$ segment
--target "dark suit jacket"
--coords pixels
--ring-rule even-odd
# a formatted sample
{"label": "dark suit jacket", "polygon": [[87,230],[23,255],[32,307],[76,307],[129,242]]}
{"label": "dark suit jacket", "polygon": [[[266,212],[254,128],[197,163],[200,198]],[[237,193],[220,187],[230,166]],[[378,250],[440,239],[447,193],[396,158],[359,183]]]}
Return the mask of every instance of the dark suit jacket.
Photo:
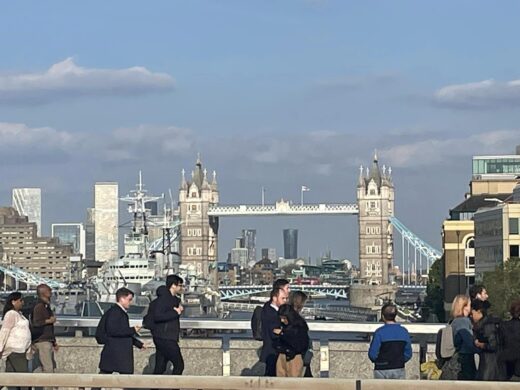
{"label": "dark suit jacket", "polygon": [[139,348],[143,348],[143,343],[137,339],[137,335],[133,327],[129,327],[129,320],[128,315],[119,305],[115,304],[107,311],[106,324],[106,332],[107,340],[103,348],[99,366],[100,370],[107,372],[117,372],[121,374],[133,374],[134,369],[133,348],[134,345]]}
{"label": "dark suit jacket", "polygon": [[278,336],[273,333],[273,330],[277,328],[281,328],[281,323],[279,318],[278,313],[274,308],[270,306],[270,302],[266,302],[263,307],[261,315],[263,344],[260,359],[260,361],[265,362],[269,356],[276,356],[277,352],[273,345],[274,340],[278,339]]}
{"label": "dark suit jacket", "polygon": [[180,300],[177,296],[173,296],[169,291],[158,297],[156,303],[153,308],[153,317],[155,322],[155,326],[153,332],[153,336],[157,338],[169,340],[179,341],[180,323],[179,314],[173,309],[180,306]]}

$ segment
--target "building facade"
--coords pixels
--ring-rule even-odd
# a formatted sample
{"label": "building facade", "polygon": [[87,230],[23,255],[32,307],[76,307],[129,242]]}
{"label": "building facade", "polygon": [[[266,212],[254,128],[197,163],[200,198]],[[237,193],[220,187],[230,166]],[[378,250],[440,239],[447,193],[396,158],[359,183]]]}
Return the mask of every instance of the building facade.
{"label": "building facade", "polygon": [[208,211],[210,206],[218,204],[219,200],[219,194],[215,171],[210,184],[207,175],[207,170],[203,168],[200,158],[198,158],[190,181],[186,180],[184,170],[182,172],[181,186],[179,192],[179,201],[180,235],[179,248],[182,263],[194,266],[197,276],[216,283],[216,266],[218,251],[218,217],[208,217]]}
{"label": "building facade", "polygon": [[256,263],[257,259],[256,248],[256,230],[252,229],[246,229],[242,230],[242,235],[244,242],[244,246],[248,251],[248,263]]}
{"label": "building facade", "polygon": [[114,182],[101,182],[95,184],[94,199],[95,255],[95,260],[100,261],[108,261],[118,259],[119,228],[118,211],[118,183]]}
{"label": "building facade", "polygon": [[[298,259],[298,229],[283,229],[284,255],[284,259]],[[275,259],[269,259],[274,261]]]}
{"label": "building facade", "polygon": [[37,235],[41,236],[42,232],[41,230],[42,226],[41,213],[41,188],[14,188],[12,191],[12,207],[16,209],[20,216],[27,216],[29,221],[37,224]]}
{"label": "building facade", "polygon": [[83,224],[79,223],[57,223],[51,225],[51,237],[56,238],[60,244],[65,245],[71,245],[72,251],[74,255],[80,255],[85,259],[86,251],[86,233]]}
{"label": "building facade", "polygon": [[87,208],[87,216],[85,226],[85,260],[95,260],[95,208]]}
{"label": "building facade", "polygon": [[33,222],[29,222],[27,216],[20,216],[18,212],[13,208],[9,207],[0,208],[0,259],[3,264],[15,266],[27,272],[36,274],[46,278],[63,281],[69,280],[70,276],[70,258],[72,254],[70,245],[60,245],[56,239],[47,237],[38,237],[36,224]]}
{"label": "building facade", "polygon": [[389,221],[389,217],[394,215],[394,187],[391,175],[391,168],[387,170],[385,166],[380,170],[377,155],[375,155],[370,169],[366,168],[366,173],[361,166],[357,191],[357,199],[359,210],[358,218],[359,234],[359,257],[361,277],[367,284],[389,284],[389,275],[393,265],[393,249],[392,226]]}
{"label": "building facade", "polygon": [[274,262],[275,261],[277,261],[277,257],[276,248],[262,248],[261,251],[261,259],[266,259],[266,258]]}

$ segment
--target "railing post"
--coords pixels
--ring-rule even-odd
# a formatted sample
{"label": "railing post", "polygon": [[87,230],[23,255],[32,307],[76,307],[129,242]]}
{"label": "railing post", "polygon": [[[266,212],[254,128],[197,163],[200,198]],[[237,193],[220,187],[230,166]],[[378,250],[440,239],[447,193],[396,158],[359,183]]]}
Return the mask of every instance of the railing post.
{"label": "railing post", "polygon": [[320,339],[320,377],[324,378],[328,378],[329,376],[329,368],[330,370],[329,363],[329,352],[330,354],[329,347],[329,341],[324,339]]}
{"label": "railing post", "polygon": [[222,359],[222,374],[225,378],[231,375],[231,367],[230,346],[230,336],[227,334],[225,334],[222,339],[222,354],[223,352]]}

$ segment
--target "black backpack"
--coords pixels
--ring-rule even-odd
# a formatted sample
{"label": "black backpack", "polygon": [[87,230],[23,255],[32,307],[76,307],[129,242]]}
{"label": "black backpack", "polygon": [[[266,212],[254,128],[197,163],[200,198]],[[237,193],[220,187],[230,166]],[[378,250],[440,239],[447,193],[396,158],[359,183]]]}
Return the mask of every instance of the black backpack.
{"label": "black backpack", "polygon": [[149,330],[153,330],[156,324],[154,319],[153,316],[153,312],[155,304],[157,300],[157,298],[150,302],[150,303],[148,307],[147,314],[143,317],[143,321],[142,323],[144,328]]}
{"label": "black backpack", "polygon": [[108,340],[108,336],[106,332],[106,318],[108,313],[108,309],[102,316],[100,320],[96,329],[95,336],[95,338],[98,344],[102,345],[106,344],[107,340]]}
{"label": "black backpack", "polygon": [[262,333],[262,322],[261,318],[263,309],[262,306],[257,306],[254,310],[251,320],[251,328],[254,340],[262,341],[263,340]]}

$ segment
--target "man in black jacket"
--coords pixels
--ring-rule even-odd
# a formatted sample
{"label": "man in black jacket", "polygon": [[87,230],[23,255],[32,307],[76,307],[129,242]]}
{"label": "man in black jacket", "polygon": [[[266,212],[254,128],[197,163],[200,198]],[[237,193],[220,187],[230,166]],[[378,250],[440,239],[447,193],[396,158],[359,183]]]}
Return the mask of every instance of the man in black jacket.
{"label": "man in black jacket", "polygon": [[184,369],[184,361],[179,346],[180,321],[179,319],[184,309],[177,295],[181,293],[183,286],[183,279],[176,275],[169,275],[166,280],[166,286],[169,291],[157,298],[157,302],[153,308],[153,317],[155,324],[153,331],[153,339],[157,352],[165,358],[159,360],[159,368],[156,363],[154,373],[160,373],[164,372],[168,361],[171,361],[173,365],[172,375],[181,375]]}
{"label": "man in black jacket", "polygon": [[275,329],[279,329],[281,327],[281,323],[278,314],[279,307],[287,302],[288,298],[287,292],[282,288],[275,288],[271,292],[269,301],[264,304],[261,315],[263,344],[260,359],[260,361],[266,363],[265,376],[276,376],[276,363],[278,355],[273,345],[273,341],[279,337],[274,332]]}
{"label": "man in black jacket", "polygon": [[111,374],[115,372],[122,374],[133,374],[134,370],[133,345],[140,349],[144,347],[143,343],[137,338],[140,326],[130,327],[127,311],[131,305],[134,295],[132,291],[124,287],[117,290],[116,295],[117,303],[110,308],[106,313],[105,331],[106,341],[103,348],[99,365],[100,373],[105,374]]}

